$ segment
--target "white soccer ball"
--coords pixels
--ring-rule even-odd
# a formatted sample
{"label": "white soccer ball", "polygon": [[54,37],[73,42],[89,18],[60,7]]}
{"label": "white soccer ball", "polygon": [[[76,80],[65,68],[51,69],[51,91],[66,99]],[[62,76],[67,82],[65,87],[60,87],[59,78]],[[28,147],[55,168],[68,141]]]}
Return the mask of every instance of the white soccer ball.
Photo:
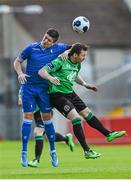
{"label": "white soccer ball", "polygon": [[72,24],[73,30],[79,33],[84,33],[88,31],[90,27],[90,23],[89,19],[83,16],[78,16],[80,17],[76,17],[73,21]]}

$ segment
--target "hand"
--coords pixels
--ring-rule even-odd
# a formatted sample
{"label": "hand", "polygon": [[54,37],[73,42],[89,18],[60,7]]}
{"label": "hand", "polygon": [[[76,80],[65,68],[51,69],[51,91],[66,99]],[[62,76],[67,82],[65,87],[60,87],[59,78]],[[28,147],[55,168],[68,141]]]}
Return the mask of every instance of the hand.
{"label": "hand", "polygon": [[87,87],[85,88],[90,89],[96,92],[98,91],[96,90],[98,90],[96,86],[92,85],[85,84],[84,87]]}
{"label": "hand", "polygon": [[58,56],[62,58],[61,59],[65,61],[67,58],[68,60],[68,56],[69,50],[66,51],[60,55]]}
{"label": "hand", "polygon": [[90,89],[96,92],[98,91],[98,90],[96,86],[90,86]]}
{"label": "hand", "polygon": [[51,76],[49,80],[49,81],[55,85],[60,85],[60,82],[58,78],[57,77],[53,77]]}
{"label": "hand", "polygon": [[18,75],[18,80],[20,84],[25,84],[26,80],[27,82],[26,77],[31,77],[28,75],[23,73]]}

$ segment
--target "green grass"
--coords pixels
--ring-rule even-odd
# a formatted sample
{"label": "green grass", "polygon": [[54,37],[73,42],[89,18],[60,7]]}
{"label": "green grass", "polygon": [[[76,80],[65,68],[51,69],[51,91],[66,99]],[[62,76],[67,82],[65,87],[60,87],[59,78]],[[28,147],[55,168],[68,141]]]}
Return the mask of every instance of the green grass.
{"label": "green grass", "polygon": [[[48,147],[48,143],[45,143],[44,147],[45,147],[39,168],[31,168],[29,167],[23,168],[20,163],[20,155],[21,143],[17,141],[2,141],[0,144],[0,179],[90,179],[127,179],[131,178],[131,146],[91,146],[92,149],[103,154],[102,158],[92,160],[88,160],[84,159],[83,153],[81,147],[78,145],[75,146],[75,150],[73,153],[69,151],[68,146],[63,143],[57,143],[57,152],[59,159],[59,167],[55,168],[51,166]],[[34,149],[34,142],[30,140],[29,147],[29,157],[32,161]]]}

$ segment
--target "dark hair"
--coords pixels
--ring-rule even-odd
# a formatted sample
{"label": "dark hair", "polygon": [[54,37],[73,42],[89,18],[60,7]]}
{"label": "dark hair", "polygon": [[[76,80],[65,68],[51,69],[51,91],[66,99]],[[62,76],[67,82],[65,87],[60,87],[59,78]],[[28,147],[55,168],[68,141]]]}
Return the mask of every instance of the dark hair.
{"label": "dark hair", "polygon": [[49,29],[45,32],[54,39],[54,43],[55,42],[58,40],[59,36],[59,35],[58,31],[52,28]]}
{"label": "dark hair", "polygon": [[77,44],[72,45],[72,47],[68,55],[69,57],[73,55],[75,52],[78,56],[80,54],[82,50],[87,51],[88,50],[88,46],[80,43],[75,43]]}

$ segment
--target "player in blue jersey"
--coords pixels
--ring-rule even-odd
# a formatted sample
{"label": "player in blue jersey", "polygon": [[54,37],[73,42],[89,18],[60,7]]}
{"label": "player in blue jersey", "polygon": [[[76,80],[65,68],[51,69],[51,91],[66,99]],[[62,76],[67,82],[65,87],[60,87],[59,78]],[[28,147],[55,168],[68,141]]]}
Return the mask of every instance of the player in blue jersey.
{"label": "player in blue jersey", "polygon": [[[14,67],[18,75],[18,79],[20,84],[22,84],[22,99],[23,117],[22,130],[21,128],[22,138],[22,145],[21,160],[22,166],[26,167],[28,164],[27,147],[31,130],[31,126],[33,118],[33,112],[34,112],[36,108],[36,104],[39,106],[44,124],[45,130],[45,132],[49,141],[50,147],[50,153],[52,164],[54,167],[58,166],[58,159],[56,154],[55,145],[54,140],[55,142],[55,132],[53,124],[53,120],[51,114],[51,107],[48,94],[47,93],[48,85],[48,81],[41,78],[38,74],[38,70],[51,61],[70,48],[71,47],[63,43],[56,43],[59,37],[59,33],[54,29],[53,30],[52,28],[47,30],[43,37],[42,41],[30,44],[23,50],[15,60],[14,63]],[[27,61],[26,69],[25,74],[22,69],[22,64],[26,59]]]}
{"label": "player in blue jersey", "polygon": [[[35,158],[31,161],[28,162],[28,166],[33,167],[38,167],[40,162],[40,159],[42,154],[44,142],[45,133],[44,128],[43,122],[41,118],[40,110],[39,109],[37,105],[35,112],[34,110],[33,114],[36,127],[34,129],[35,146]],[[55,142],[65,142],[73,153],[74,148],[74,144],[72,134],[70,133],[66,134],[65,136],[57,132],[55,134]],[[22,105],[21,92],[21,88],[19,89],[18,100],[18,106],[21,107]]]}

